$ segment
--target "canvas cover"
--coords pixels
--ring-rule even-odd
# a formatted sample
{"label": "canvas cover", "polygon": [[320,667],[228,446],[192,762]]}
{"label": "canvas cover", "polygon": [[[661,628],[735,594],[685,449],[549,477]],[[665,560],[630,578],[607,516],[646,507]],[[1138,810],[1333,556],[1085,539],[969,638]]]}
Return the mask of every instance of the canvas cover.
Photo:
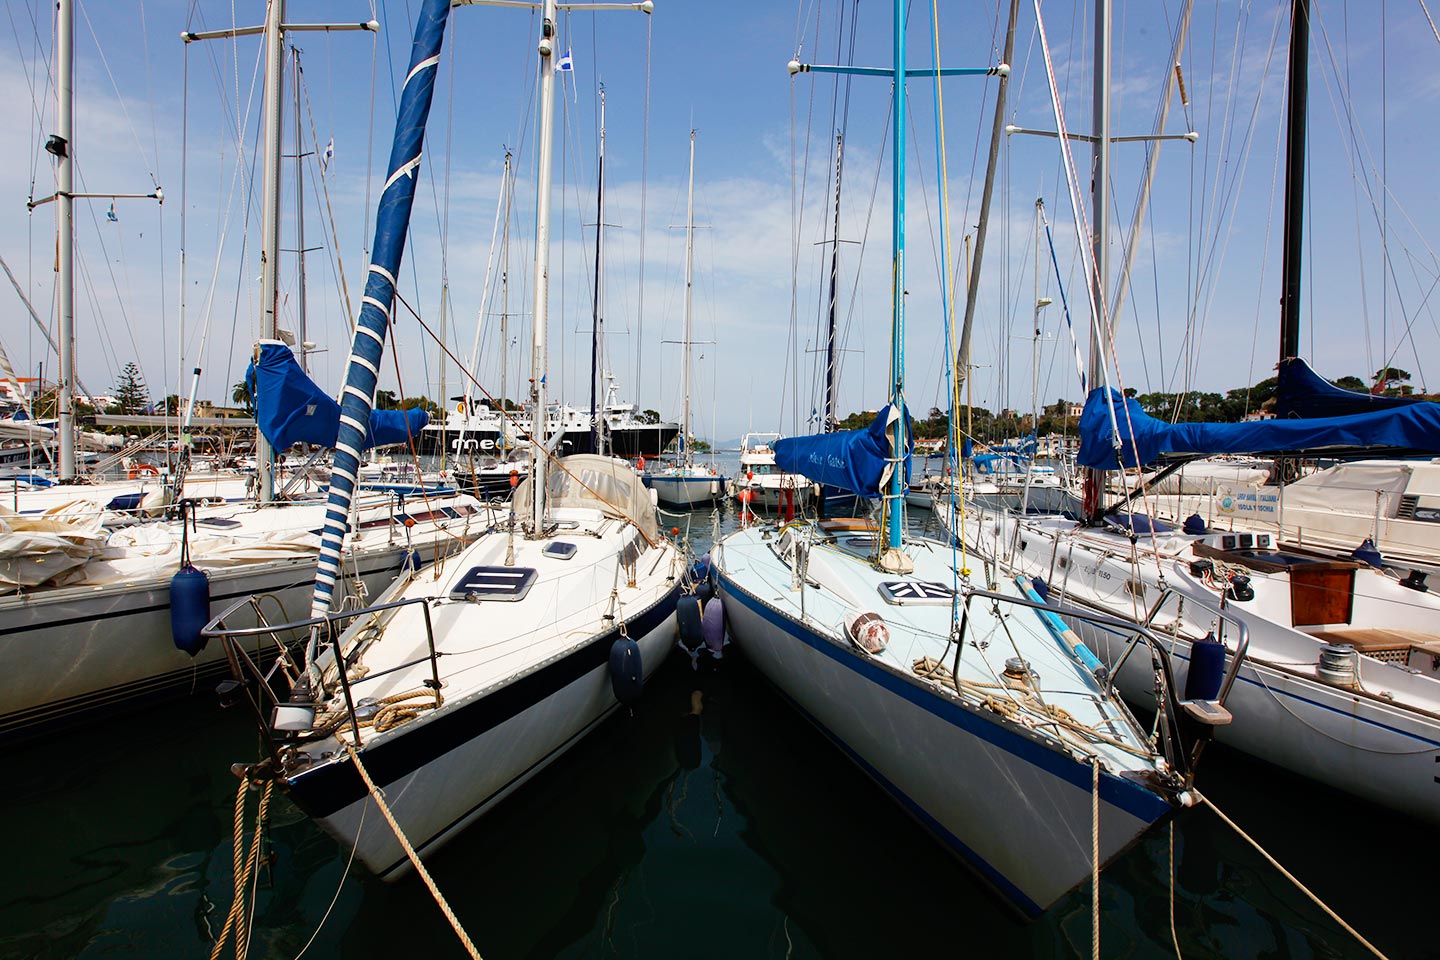
{"label": "canvas cover", "polygon": [[797,473],[822,484],[840,488],[870,499],[880,498],[890,477],[892,454],[890,428],[898,420],[904,420],[904,451],[901,455],[906,468],[904,481],[909,482],[913,436],[904,411],[888,404],[877,415],[870,425],[861,429],[777,440],[774,445],[776,463],[786,473]]}

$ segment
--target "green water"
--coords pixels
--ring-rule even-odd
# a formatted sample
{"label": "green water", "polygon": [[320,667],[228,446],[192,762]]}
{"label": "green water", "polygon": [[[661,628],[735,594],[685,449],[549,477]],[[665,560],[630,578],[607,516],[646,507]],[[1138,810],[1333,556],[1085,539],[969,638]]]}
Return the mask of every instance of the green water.
{"label": "green water", "polygon": [[[667,660],[634,710],[617,715],[426,863],[486,960],[562,957],[1089,957],[1092,934],[1088,885],[1033,924],[1020,921],[787,704],[732,648],[720,672],[695,673],[682,655]],[[6,789],[0,802],[7,870],[0,885],[0,957],[206,957],[232,900],[231,827],[236,785],[228,765],[260,755],[248,718],[199,691],[193,698],[3,754]],[[1392,958],[1440,957],[1429,927],[1440,843],[1431,830],[1217,747],[1200,770],[1200,787]],[[453,933],[418,878],[387,885],[347,867],[348,854],[277,795],[269,820],[273,867],[261,874],[251,957],[292,958],[315,936],[306,956],[360,958],[462,956]],[[1173,900],[1177,935],[1184,958],[1360,957],[1368,954],[1207,809],[1192,809],[1175,818]],[[1102,879],[1101,953],[1106,957],[1172,957],[1170,829],[1165,824],[1109,867]],[[710,525],[697,519],[691,533],[703,540]],[[377,816],[365,829],[388,829]]]}

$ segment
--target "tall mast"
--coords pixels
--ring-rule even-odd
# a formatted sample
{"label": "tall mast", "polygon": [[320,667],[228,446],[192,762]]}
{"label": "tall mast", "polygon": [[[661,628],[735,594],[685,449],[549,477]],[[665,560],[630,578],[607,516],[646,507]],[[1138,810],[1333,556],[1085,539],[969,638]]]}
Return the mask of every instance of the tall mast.
{"label": "tall mast", "polygon": [[838,283],[839,277],[838,253],[839,248],[841,181],[843,165],[843,134],[837,131],[835,158],[835,193],[828,303],[824,414],[822,432],[833,432],[838,420],[837,344]]}
{"label": "tall mast", "polygon": [[595,262],[594,297],[593,301],[590,398],[591,450],[602,455],[603,432],[600,425],[600,407],[598,401],[598,386],[603,324],[601,300],[603,289],[603,259],[602,255],[604,226],[604,157],[605,135],[605,92],[602,86],[599,92],[600,101]]}
{"label": "tall mast", "polygon": [[[264,85],[261,259],[261,311],[259,339],[263,341],[277,339],[278,275],[280,216],[281,109],[283,86],[283,30],[285,0],[269,0],[264,28],[265,46],[265,72]],[[263,432],[256,432],[257,498],[263,503],[274,499],[273,448]]]}
{"label": "tall mast", "polygon": [[[892,160],[892,232],[893,238],[891,380],[890,403],[900,412],[892,433],[891,443],[894,455],[903,460],[905,434],[908,427],[904,409],[904,295],[905,203],[905,89],[906,58],[904,0],[895,0],[893,21],[894,43],[892,128],[894,137],[894,154]],[[892,471],[887,515],[887,543],[890,550],[899,550],[902,542],[903,474],[903,462],[898,462]]]}
{"label": "tall mast", "polygon": [[[969,381],[971,362],[971,342],[974,317],[978,302],[979,279],[988,227],[989,215],[1006,106],[1009,69],[998,73],[997,97],[992,122],[992,133],[973,252],[973,262],[967,273],[965,311],[958,348],[956,368],[956,389]],[[1011,64],[1014,53],[1014,39],[1018,14],[1019,0],[1011,0],[1002,64]]]}
{"label": "tall mast", "polygon": [[547,371],[546,338],[548,318],[548,268],[550,237],[550,207],[553,158],[553,132],[556,25],[556,0],[544,0],[539,48],[540,59],[537,191],[532,354],[531,358],[532,452],[531,482],[532,500],[532,537],[543,536],[546,514],[548,416],[546,375]]}
{"label": "tall mast", "polygon": [[[1092,184],[1092,298],[1096,314],[1091,324],[1087,384],[1092,391],[1105,383],[1106,356],[1102,333],[1107,315],[1106,288],[1107,284],[1109,203],[1108,174],[1111,139],[1110,108],[1110,51],[1111,0],[1096,0],[1093,116],[1094,126]],[[1089,522],[1097,522],[1101,506],[1102,474],[1094,468],[1086,468],[1084,482],[1084,504]]]}
{"label": "tall mast", "polygon": [[303,193],[304,161],[305,152],[303,147],[301,115],[301,86],[300,81],[302,70],[299,49],[292,46],[295,164],[295,197],[297,250],[297,272],[296,285],[297,307],[297,339],[299,347],[301,369],[308,373],[307,324],[305,278],[305,253]]}
{"label": "tall mast", "polygon": [[57,0],[57,138],[51,138],[45,146],[56,158],[57,194],[57,275],[59,322],[59,378],[57,402],[59,423],[60,480],[69,481],[76,478],[74,399],[73,387],[75,378],[74,356],[76,343],[74,325],[73,108],[73,0]]}
{"label": "tall mast", "polygon": [[[505,155],[502,188],[505,192],[504,213],[505,221],[502,233],[501,303],[501,368],[500,391],[500,441],[502,460],[507,450],[507,445],[508,371],[509,349],[508,320],[509,231],[513,190],[511,164],[512,154],[507,150]],[[470,411],[467,404],[467,416]]]}
{"label": "tall mast", "polygon": [[1288,82],[1287,139],[1286,160],[1285,229],[1283,245],[1283,284],[1281,304],[1280,361],[1297,357],[1299,351],[1300,307],[1302,267],[1303,218],[1308,82],[1308,65],[1310,0],[1293,0]]}
{"label": "tall mast", "polygon": [[690,133],[689,158],[689,174],[687,203],[684,327],[684,355],[683,386],[684,400],[682,420],[681,446],[684,465],[688,467],[694,462],[690,441],[692,338],[693,256],[694,222],[694,165],[696,132],[692,129]]}

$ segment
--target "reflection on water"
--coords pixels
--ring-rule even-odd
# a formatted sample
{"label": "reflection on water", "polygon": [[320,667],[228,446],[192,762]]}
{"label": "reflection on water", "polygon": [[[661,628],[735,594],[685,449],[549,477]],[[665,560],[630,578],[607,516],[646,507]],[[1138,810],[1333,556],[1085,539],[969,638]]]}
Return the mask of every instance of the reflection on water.
{"label": "reflection on water", "polygon": [[[514,958],[688,957],[1088,956],[1091,948],[1090,890],[1081,888],[1034,924],[1018,920],[755,673],[732,647],[718,670],[693,670],[687,657],[670,657],[635,708],[618,714],[426,863],[486,960]],[[219,710],[204,692],[195,698],[7,754],[7,790],[0,799],[9,869],[0,892],[0,957],[206,957],[231,901],[232,762],[259,755],[246,716]],[[1439,845],[1432,831],[1215,746],[1201,769],[1200,787],[1391,957],[1440,957],[1426,926]],[[314,938],[306,957],[459,956],[455,936],[418,879],[386,885],[347,865],[348,854],[277,796],[269,830],[274,866],[261,874],[251,957],[294,958]],[[1173,908],[1183,957],[1358,957],[1368,955],[1208,810],[1194,808],[1175,818]],[[1104,957],[1171,957],[1171,829],[1165,824],[1108,867],[1101,884]],[[691,533],[707,542],[709,516],[696,514]],[[377,816],[364,829],[389,829]]]}

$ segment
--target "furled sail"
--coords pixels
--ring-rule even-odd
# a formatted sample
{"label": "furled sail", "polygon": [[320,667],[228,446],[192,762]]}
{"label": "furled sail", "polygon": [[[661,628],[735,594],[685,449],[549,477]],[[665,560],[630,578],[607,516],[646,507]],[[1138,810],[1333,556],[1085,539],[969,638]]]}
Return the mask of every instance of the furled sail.
{"label": "furled sail", "polygon": [[1393,397],[1349,390],[1334,385],[1318,375],[1302,358],[1289,358],[1279,364],[1275,409],[1276,416],[1282,418],[1307,418],[1343,416],[1411,405],[1418,402],[1418,398]]}
{"label": "furled sail", "polygon": [[[1098,388],[1089,392],[1080,423],[1081,444],[1077,464],[1103,470],[1117,469],[1117,456],[1126,468],[1152,463],[1163,454],[1277,453],[1345,448],[1392,448],[1406,452],[1440,453],[1440,404],[1420,403],[1354,415],[1304,419],[1275,419],[1238,423],[1168,423],[1148,416],[1134,398],[1124,398],[1112,388]],[[1109,405],[1113,404],[1122,444],[1115,446]]]}
{"label": "furled sail", "polygon": [[[899,458],[906,464],[906,482],[909,478],[910,455],[913,449],[913,438],[908,421],[900,409],[887,404],[868,427],[862,429],[781,439],[774,443],[776,462],[785,472],[801,474],[814,481],[846,490],[870,499],[882,497],[882,488],[889,482],[892,465]],[[890,429],[902,416],[905,421],[903,454],[892,451]]]}
{"label": "furled sail", "polygon": [[337,439],[311,612],[313,618],[329,612],[335,583],[340,571],[340,557],[356,483],[360,453],[363,449],[395,292],[395,277],[399,273],[421,160],[424,136],[450,7],[450,0],[424,0],[417,19],[410,61],[401,93],[386,181],[379,201],[371,263],[351,350],[342,397]]}
{"label": "furled sail", "polygon": [[[278,341],[261,341],[258,359],[252,360],[246,374],[246,381],[255,400],[257,425],[276,451],[282,451],[298,441],[328,447],[336,446],[341,414],[341,406],[316,385],[301,368],[289,347]],[[366,448],[404,442],[417,437],[428,421],[428,414],[422,409],[406,410],[372,410],[363,444]]]}

